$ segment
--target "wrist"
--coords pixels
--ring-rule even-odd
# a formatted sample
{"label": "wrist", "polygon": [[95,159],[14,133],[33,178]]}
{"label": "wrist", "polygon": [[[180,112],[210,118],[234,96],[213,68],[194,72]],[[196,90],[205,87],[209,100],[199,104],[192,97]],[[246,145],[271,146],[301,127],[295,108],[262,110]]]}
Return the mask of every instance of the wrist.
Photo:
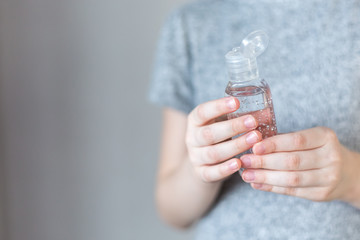
{"label": "wrist", "polygon": [[345,191],[344,198],[343,200],[354,206],[358,208],[360,208],[360,160],[360,154],[346,149],[346,159],[348,159],[347,169],[345,169],[346,178],[348,183],[348,186]]}

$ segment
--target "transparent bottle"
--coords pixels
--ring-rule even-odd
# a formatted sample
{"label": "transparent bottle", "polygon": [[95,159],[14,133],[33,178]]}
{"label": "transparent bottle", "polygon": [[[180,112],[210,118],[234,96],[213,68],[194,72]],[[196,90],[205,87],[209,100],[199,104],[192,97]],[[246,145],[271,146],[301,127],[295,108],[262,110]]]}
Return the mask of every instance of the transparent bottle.
{"label": "transparent bottle", "polygon": [[277,130],[271,94],[269,86],[265,80],[259,78],[257,63],[256,58],[266,50],[269,40],[268,36],[262,29],[249,34],[242,42],[240,47],[236,47],[225,55],[229,81],[225,91],[225,95],[236,97],[240,103],[240,107],[237,111],[227,115],[228,119],[232,119],[238,117],[248,114],[254,115],[258,122],[257,130],[262,133],[263,139],[277,134]]}

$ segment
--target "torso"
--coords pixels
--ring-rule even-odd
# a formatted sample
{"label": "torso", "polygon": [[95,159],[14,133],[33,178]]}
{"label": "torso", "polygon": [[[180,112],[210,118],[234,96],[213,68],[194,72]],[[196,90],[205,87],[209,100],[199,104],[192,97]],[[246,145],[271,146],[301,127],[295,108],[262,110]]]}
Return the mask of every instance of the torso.
{"label": "torso", "polygon": [[[264,29],[270,35],[270,43],[267,51],[257,59],[261,77],[266,79],[271,88],[278,130],[283,133],[319,126],[331,127],[337,134],[341,142],[350,149],[360,151],[360,5],[360,1],[315,0],[275,1],[266,0],[252,1],[214,1],[201,1],[188,6],[184,11],[188,28],[192,58],[192,77],[196,105],[209,100],[223,97],[227,82],[224,57],[225,53],[238,45],[247,34],[258,29]],[[198,226],[198,239],[239,239],[239,236],[249,239],[360,239],[360,211],[342,202],[318,203],[296,198],[257,191],[241,181],[239,175],[234,175],[225,185],[217,203],[201,221]]]}

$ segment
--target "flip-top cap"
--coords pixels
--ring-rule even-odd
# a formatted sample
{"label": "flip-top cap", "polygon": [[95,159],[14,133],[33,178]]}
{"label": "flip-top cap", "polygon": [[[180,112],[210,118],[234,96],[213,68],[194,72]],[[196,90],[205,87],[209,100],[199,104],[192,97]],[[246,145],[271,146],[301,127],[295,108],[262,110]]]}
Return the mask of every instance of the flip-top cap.
{"label": "flip-top cap", "polygon": [[269,38],[267,34],[262,30],[258,30],[253,32],[248,35],[242,40],[240,48],[242,53],[244,57],[249,58],[257,57],[260,55],[265,51],[267,47],[269,42]]}
{"label": "flip-top cap", "polygon": [[269,37],[263,30],[258,30],[251,33],[242,41],[240,46],[233,49],[225,55],[228,73],[231,79],[234,79],[238,81],[244,81],[258,76],[258,72],[256,58],[265,51],[268,45],[269,41]]}

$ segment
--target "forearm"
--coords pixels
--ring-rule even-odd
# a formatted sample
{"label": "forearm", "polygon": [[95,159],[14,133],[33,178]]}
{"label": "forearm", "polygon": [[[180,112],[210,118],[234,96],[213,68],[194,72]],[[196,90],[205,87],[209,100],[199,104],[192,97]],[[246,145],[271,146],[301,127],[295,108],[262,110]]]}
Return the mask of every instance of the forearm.
{"label": "forearm", "polygon": [[210,207],[213,203],[221,187],[222,182],[210,183],[203,182],[195,173],[188,159],[184,159],[179,167],[175,170],[164,176],[159,177],[157,185],[156,198],[158,209],[162,217],[169,223],[174,226],[182,228],[188,227],[199,219]]}

